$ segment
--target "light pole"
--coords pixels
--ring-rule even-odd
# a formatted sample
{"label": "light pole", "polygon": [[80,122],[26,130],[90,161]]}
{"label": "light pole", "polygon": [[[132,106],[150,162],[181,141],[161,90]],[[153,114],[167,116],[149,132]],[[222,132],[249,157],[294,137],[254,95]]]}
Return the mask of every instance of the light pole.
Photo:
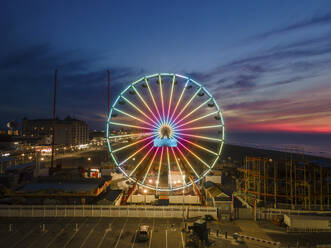
{"label": "light pole", "polygon": [[185,175],[182,175],[183,179],[183,189],[182,194],[183,192],[182,196],[183,204],[183,209],[184,207],[184,189],[185,179]]}

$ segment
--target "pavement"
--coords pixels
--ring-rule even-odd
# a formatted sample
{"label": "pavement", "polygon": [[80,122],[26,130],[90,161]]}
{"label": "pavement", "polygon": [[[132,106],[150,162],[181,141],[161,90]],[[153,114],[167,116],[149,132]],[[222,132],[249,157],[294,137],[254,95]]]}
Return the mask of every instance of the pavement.
{"label": "pavement", "polygon": [[305,233],[301,232],[295,233],[287,233],[285,227],[280,227],[273,224],[267,221],[259,221],[257,223],[259,228],[269,236],[272,240],[277,241],[282,243],[282,247],[315,247],[319,245],[327,247],[331,247],[331,243],[330,232],[319,232]]}
{"label": "pavement", "polygon": [[[186,233],[181,231],[185,225],[182,219],[168,218],[89,218],[76,218],[0,218],[0,233],[1,247],[16,248],[35,248],[39,247],[48,248],[62,247],[85,248],[103,248],[107,247],[118,248],[126,247],[133,248],[139,247],[148,248],[154,247],[161,248],[185,248]],[[233,233],[241,230],[238,227],[229,223],[212,222],[207,224],[211,231],[210,237],[211,247],[236,247],[240,248],[247,247],[245,243],[239,244],[232,237]],[[148,225],[151,229],[149,240],[144,242],[138,242],[137,235],[137,228],[141,225]],[[219,230],[219,237],[216,236],[216,230]],[[225,238],[225,232],[229,232],[227,238]]]}
{"label": "pavement", "polygon": [[[186,220],[174,218],[118,218],[93,217],[83,218],[60,218],[0,218],[0,233],[1,247],[16,248],[36,248],[40,247],[47,248],[63,247],[84,248],[106,248],[104,247],[119,248],[125,247],[134,248],[150,248],[154,247],[159,248],[184,248],[188,233],[182,231],[185,225],[190,225],[194,220]],[[240,243],[233,238],[233,234],[236,233],[270,241],[274,241],[281,242],[281,247],[297,247],[297,243],[302,247],[310,247],[310,245],[325,244],[330,244],[330,233],[286,233],[285,229],[274,225],[268,222],[257,222],[246,220],[237,220],[233,222],[220,222],[214,221],[207,224],[210,231],[209,239],[212,247],[222,247],[226,248],[235,247],[239,248],[262,247],[276,247],[256,241],[245,239]],[[149,225],[151,230],[149,240],[144,242],[138,242],[137,235],[137,228],[141,225]]]}
{"label": "pavement", "polygon": [[[184,226],[181,219],[149,218],[2,218],[0,221],[0,233],[1,247],[29,248],[34,247],[52,248],[59,247],[99,248],[108,247],[116,248],[125,247],[146,247],[183,248],[183,241],[181,229]],[[150,239],[145,242],[138,242],[136,232],[139,225],[149,225],[151,228]]]}

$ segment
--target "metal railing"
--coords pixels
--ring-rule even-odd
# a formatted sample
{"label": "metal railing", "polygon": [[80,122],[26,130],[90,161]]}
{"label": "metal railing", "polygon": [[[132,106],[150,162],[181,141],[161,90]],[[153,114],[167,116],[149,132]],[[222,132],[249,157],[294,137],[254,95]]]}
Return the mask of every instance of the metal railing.
{"label": "metal railing", "polygon": [[217,219],[217,208],[211,207],[185,206],[162,206],[164,207],[156,206],[131,206],[95,205],[0,205],[0,217],[142,217],[146,218],[150,217],[163,218],[190,218],[207,215],[210,215]]}

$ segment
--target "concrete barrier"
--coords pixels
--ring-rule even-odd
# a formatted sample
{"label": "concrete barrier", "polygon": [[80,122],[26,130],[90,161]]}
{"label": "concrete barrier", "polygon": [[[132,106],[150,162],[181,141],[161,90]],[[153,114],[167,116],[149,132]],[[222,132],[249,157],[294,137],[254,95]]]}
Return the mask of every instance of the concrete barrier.
{"label": "concrete barrier", "polygon": [[240,237],[240,238],[248,240],[257,242],[268,246],[269,247],[273,246],[278,247],[280,247],[280,242],[273,242],[275,241],[266,240],[250,236],[244,235],[238,233],[234,233],[233,236],[234,239],[236,239]]}

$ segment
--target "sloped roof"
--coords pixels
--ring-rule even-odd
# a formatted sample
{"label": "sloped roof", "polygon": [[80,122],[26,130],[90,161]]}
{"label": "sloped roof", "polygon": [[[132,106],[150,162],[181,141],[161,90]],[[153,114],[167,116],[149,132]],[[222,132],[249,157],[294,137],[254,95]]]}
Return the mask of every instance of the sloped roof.
{"label": "sloped roof", "polygon": [[207,186],[206,189],[212,197],[216,200],[217,198],[226,200],[224,199],[230,198],[230,196],[223,192],[220,187],[216,184],[212,182],[208,181],[204,184]]}
{"label": "sloped roof", "polygon": [[106,199],[109,201],[115,201],[122,192],[122,190],[113,190],[109,191],[105,196],[105,200]]}

